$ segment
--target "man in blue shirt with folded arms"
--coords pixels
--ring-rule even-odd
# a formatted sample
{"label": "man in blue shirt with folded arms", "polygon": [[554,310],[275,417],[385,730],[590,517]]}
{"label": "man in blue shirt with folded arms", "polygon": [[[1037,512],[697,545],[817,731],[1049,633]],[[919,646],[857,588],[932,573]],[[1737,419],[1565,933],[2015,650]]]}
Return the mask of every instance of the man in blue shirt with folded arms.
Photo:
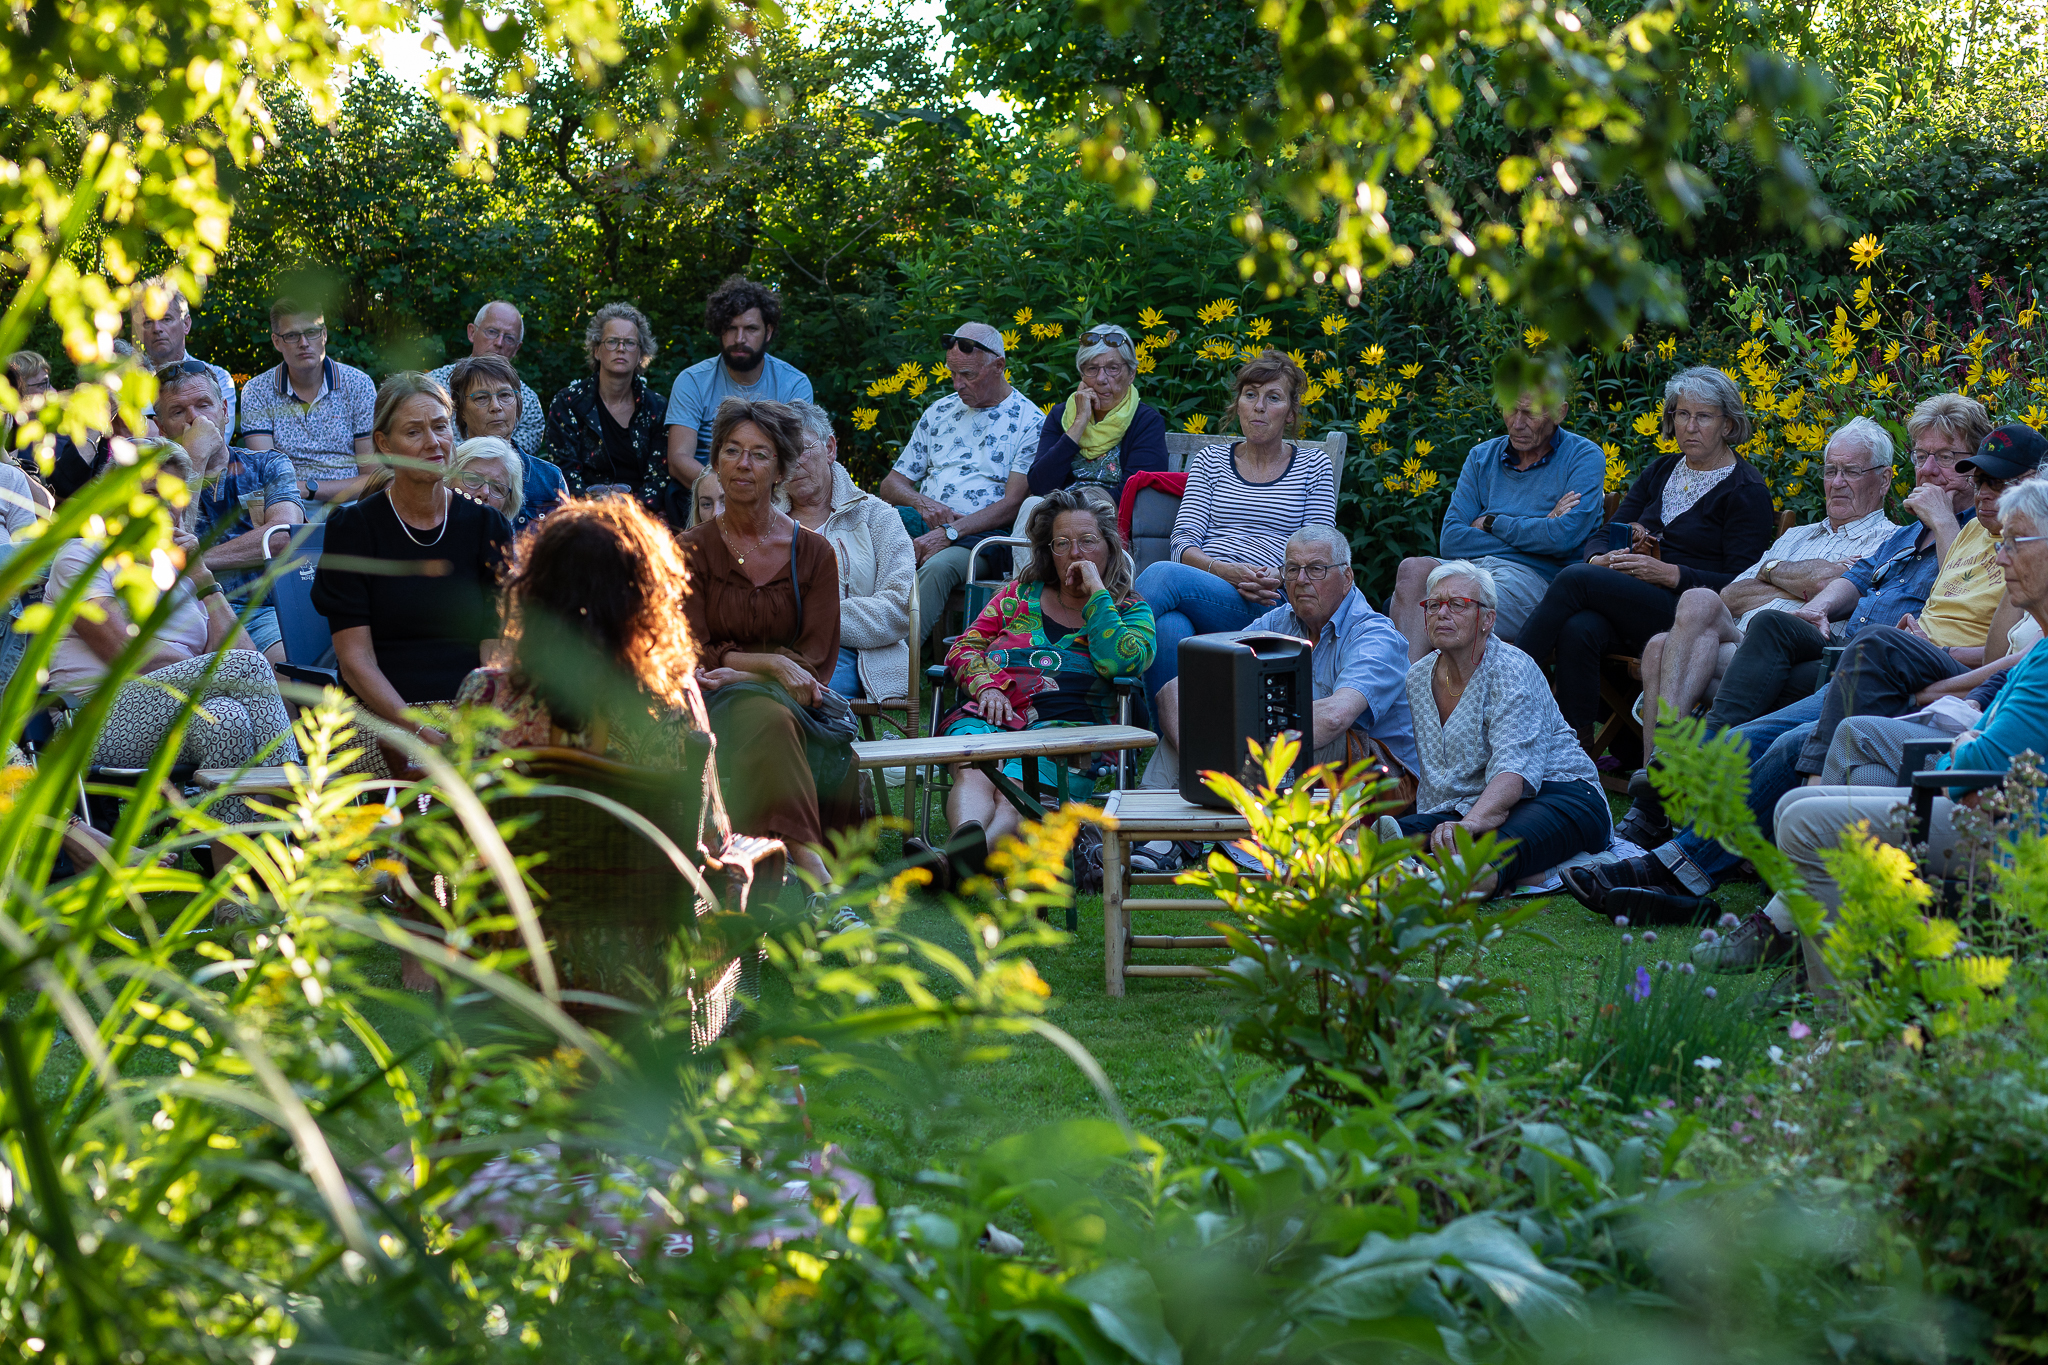
{"label": "man in blue shirt with folded arms", "polygon": [[[1495,635],[1512,643],[1559,571],[1574,561],[1603,521],[1605,457],[1595,442],[1561,429],[1569,403],[1544,408],[1538,394],[1528,393],[1503,413],[1508,433],[1472,448],[1447,507],[1440,536],[1441,559],[1474,561],[1492,572],[1499,596]],[[1419,555],[1401,562],[1389,615],[1408,641],[1411,662],[1431,651],[1419,606],[1428,576],[1441,560]]]}

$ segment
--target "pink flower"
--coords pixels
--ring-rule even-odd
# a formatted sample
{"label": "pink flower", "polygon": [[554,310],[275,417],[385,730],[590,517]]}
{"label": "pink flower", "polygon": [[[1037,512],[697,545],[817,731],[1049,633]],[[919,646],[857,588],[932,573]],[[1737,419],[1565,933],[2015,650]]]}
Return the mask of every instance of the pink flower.
{"label": "pink flower", "polygon": [[1788,1027],[1788,1036],[1795,1041],[1802,1040],[1810,1036],[1812,1031],[1808,1025],[1802,1021],[1795,1020]]}

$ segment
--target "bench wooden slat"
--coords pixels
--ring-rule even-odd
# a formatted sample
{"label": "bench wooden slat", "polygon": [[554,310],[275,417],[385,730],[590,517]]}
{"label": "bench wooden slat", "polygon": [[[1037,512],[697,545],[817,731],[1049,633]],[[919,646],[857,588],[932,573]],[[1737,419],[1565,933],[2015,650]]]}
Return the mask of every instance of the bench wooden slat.
{"label": "bench wooden slat", "polygon": [[1158,742],[1156,734],[1133,726],[1104,725],[1063,727],[994,734],[932,736],[909,739],[854,741],[856,765],[863,770],[1032,757],[1053,757],[1091,752],[1150,748]]}

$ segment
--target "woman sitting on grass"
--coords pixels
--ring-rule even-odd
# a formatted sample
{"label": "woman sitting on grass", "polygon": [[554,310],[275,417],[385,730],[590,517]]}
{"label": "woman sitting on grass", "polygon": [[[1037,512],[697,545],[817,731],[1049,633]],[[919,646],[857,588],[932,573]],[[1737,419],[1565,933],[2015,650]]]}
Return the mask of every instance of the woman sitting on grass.
{"label": "woman sitting on grass", "polygon": [[1424,629],[1435,650],[1409,667],[1406,684],[1421,767],[1415,814],[1378,820],[1381,839],[1426,835],[1426,848],[1442,856],[1491,831],[1511,843],[1499,860],[1473,884],[1477,894],[1511,891],[1518,881],[1579,854],[1603,851],[1611,840],[1611,816],[1595,770],[1560,711],[1541,672],[1527,654],[1493,636],[1497,595],[1491,572],[1468,561],[1449,561],[1429,573],[1422,608]]}
{"label": "woman sitting on grass", "polygon": [[[1097,491],[1066,487],[1044,497],[1027,523],[1032,559],[1015,580],[998,593],[951,649],[946,664],[968,700],[940,722],[941,734],[976,734],[1113,723],[1118,709],[1112,678],[1139,678],[1152,660],[1155,642],[1151,607],[1136,594],[1113,508]],[[948,854],[937,855],[935,874],[942,890],[955,876],[978,875],[990,844],[1016,830],[1022,818],[985,775],[964,765],[955,768],[946,812],[952,832]],[[1039,758],[1040,781],[1055,792],[1062,790],[1059,766],[1053,759]],[[1079,774],[1067,780],[1066,795],[1085,800],[1093,793],[1093,778]],[[1022,761],[1011,758],[1002,767],[1012,781],[1022,782]],[[920,841],[904,843],[909,856],[928,853]]]}

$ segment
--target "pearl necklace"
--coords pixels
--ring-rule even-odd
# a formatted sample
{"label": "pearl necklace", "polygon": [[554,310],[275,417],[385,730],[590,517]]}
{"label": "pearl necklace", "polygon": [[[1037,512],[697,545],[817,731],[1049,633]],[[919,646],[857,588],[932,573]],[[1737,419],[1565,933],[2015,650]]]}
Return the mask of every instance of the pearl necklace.
{"label": "pearl necklace", "polygon": [[432,540],[420,540],[413,532],[411,527],[406,523],[393,501],[392,510],[395,518],[409,540],[417,546],[425,548],[435,545],[444,537],[451,517],[452,503],[443,509],[439,526]]}

